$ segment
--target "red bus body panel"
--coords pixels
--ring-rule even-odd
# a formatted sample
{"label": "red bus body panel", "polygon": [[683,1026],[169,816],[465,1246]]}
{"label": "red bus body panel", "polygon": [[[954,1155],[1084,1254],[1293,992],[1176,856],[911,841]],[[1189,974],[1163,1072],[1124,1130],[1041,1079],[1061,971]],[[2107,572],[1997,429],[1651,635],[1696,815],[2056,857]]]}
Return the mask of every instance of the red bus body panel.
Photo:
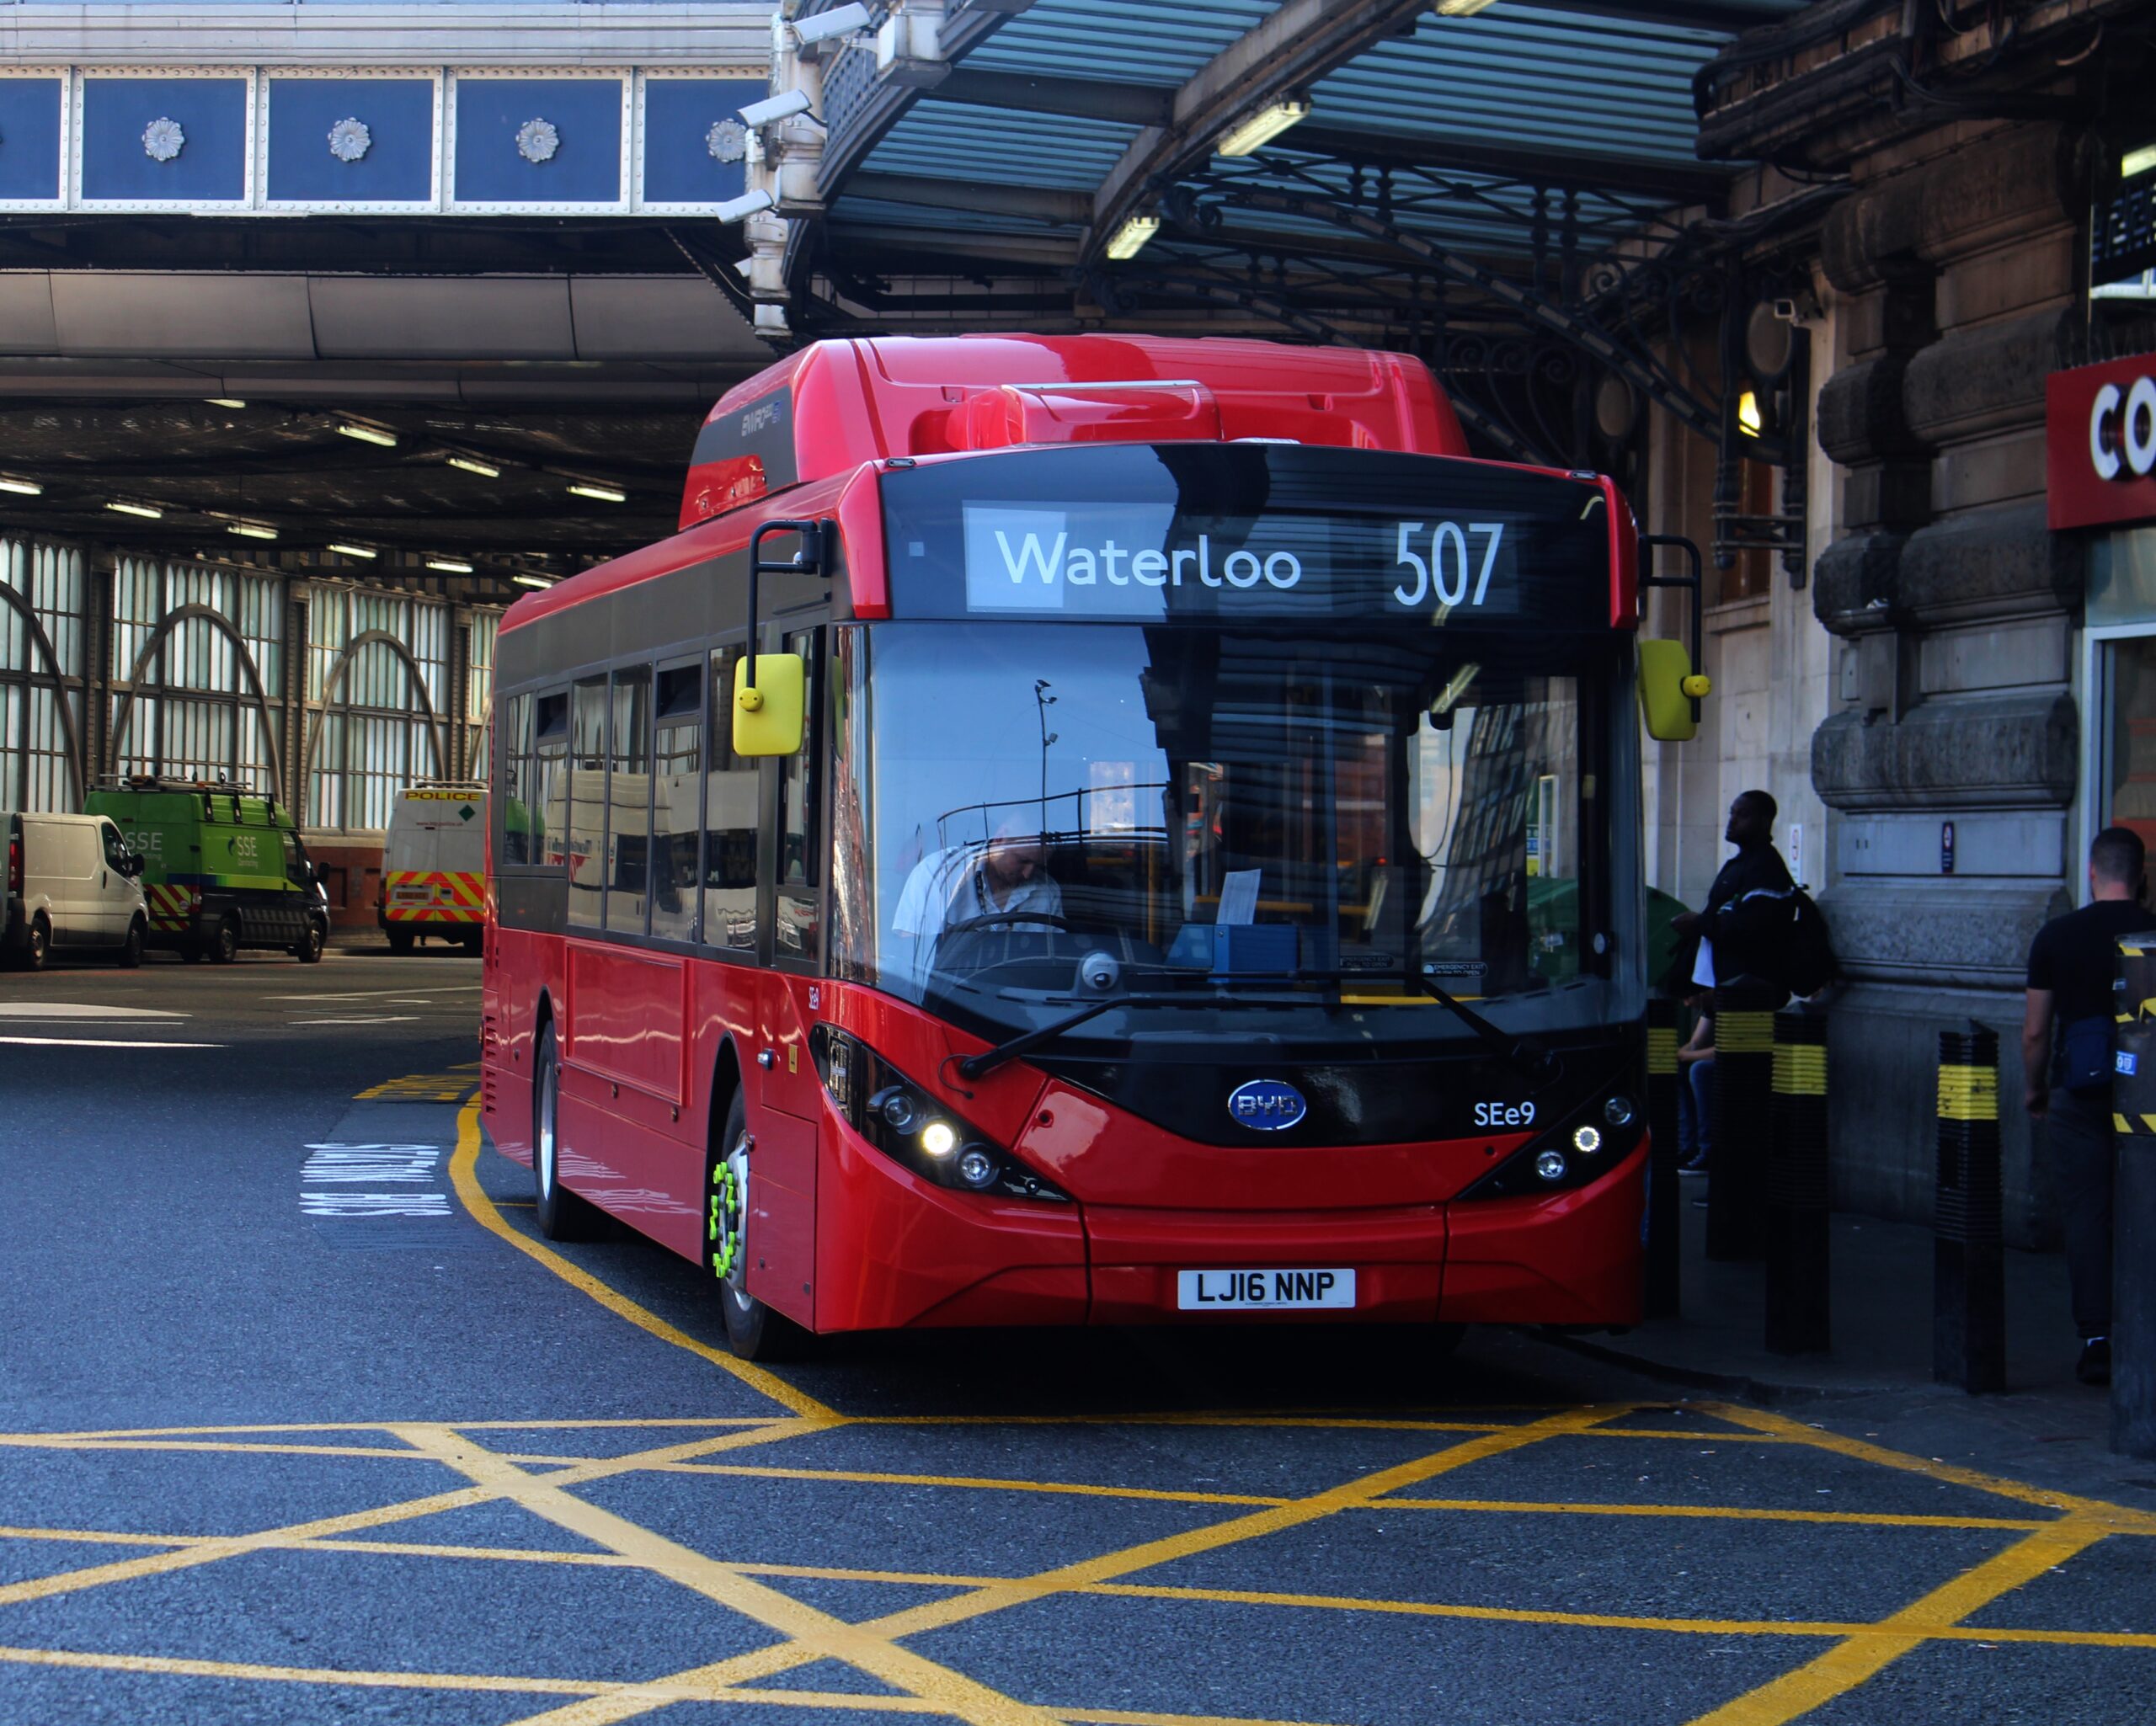
{"label": "red bus body panel", "polygon": [[[1459,1199],[1528,1135],[1295,1151],[1203,1145],[1182,1138],[1017,1060],[960,1089],[947,1063],[985,1046],[896,999],[831,979],[500,925],[489,854],[482,1104],[496,1147],[530,1164],[536,1038],[551,1022],[563,1059],[560,1123],[565,1184],[678,1253],[700,1259],[705,1164],[736,1085],[744,1090],[752,1150],[750,1292],[818,1332],[903,1327],[1294,1318],[1624,1324],[1638,1319],[1645,1146],[1591,1185],[1543,1197]],[[1465,434],[1426,367],[1409,356],[1231,339],[1000,336],[840,340],[807,347],[726,395],[706,426],[791,417],[792,470],[777,485],[762,457],[723,451],[691,467],[677,535],[518,601],[503,620],[505,634],[579,604],[742,549],[764,519],[830,517],[839,524],[853,618],[891,615],[878,489],[883,467],[1026,444],[1262,438],[1469,458]],[[808,1044],[819,1020],[846,1031],[1074,1197],[1065,1205],[956,1191],[925,1181],[855,1133],[826,1096]],[[1208,1268],[1355,1269],[1359,1301],[1353,1311],[1193,1316],[1177,1312],[1177,1271]],[[1610,625],[1636,623],[1636,528],[1615,487],[1596,482],[1611,516]]]}

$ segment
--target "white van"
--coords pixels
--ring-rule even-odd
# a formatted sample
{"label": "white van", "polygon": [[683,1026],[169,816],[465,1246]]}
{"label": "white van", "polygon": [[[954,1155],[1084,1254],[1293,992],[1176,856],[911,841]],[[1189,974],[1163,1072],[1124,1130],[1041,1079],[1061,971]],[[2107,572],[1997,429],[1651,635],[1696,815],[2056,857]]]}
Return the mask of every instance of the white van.
{"label": "white van", "polygon": [[139,881],[143,861],[129,850],[113,821],[100,816],[24,812],[0,814],[7,845],[5,922],[0,931],[0,956],[13,965],[42,970],[55,952],[100,952],[130,967],[140,965],[147,930],[147,905]]}
{"label": "white van", "polygon": [[427,781],[402,791],[392,807],[386,838],[377,920],[394,952],[408,953],[422,937],[433,936],[460,944],[473,953],[481,948],[485,909],[485,847],[488,807],[487,788],[474,782]]}

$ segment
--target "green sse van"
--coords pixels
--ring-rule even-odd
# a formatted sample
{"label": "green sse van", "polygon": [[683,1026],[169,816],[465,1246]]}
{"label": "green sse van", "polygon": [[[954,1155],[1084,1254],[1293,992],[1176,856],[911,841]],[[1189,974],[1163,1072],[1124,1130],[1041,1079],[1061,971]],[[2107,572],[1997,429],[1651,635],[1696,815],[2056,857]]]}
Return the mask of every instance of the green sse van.
{"label": "green sse van", "polygon": [[105,783],[85,798],[85,812],[109,817],[145,864],[141,882],[147,902],[150,946],[229,963],[243,948],[282,950],[310,964],[321,959],[329,928],[328,902],[288,812],[272,798],[243,792],[233,786],[133,776]]}

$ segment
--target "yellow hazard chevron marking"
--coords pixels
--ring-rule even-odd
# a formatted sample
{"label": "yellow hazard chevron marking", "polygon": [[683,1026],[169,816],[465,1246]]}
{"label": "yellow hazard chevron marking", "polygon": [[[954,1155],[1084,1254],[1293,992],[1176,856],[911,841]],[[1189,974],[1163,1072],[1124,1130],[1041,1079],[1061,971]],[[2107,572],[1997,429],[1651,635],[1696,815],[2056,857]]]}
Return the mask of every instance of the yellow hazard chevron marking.
{"label": "yellow hazard chevron marking", "polygon": [[384,876],[383,919],[388,922],[472,924],[483,920],[484,904],[484,878],[479,873],[463,871],[390,871]]}
{"label": "yellow hazard chevron marking", "polygon": [[1998,1076],[1995,1067],[1943,1064],[1938,1068],[1936,1113],[1940,1119],[1959,1121],[1996,1121],[1999,1104]]}

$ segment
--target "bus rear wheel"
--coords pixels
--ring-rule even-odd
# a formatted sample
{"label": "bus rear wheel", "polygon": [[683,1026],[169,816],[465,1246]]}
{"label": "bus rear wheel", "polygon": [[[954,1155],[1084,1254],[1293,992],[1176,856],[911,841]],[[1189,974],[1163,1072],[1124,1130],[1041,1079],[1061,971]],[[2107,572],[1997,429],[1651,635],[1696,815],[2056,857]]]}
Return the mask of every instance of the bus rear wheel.
{"label": "bus rear wheel", "polygon": [[562,1185],[559,1169],[560,1146],[558,1127],[560,1073],[554,1029],[550,1023],[541,1031],[535,1072],[535,1122],[533,1164],[536,1192],[535,1217],[541,1234],[553,1241],[587,1241],[602,1237],[607,1219],[595,1206]]}
{"label": "bus rear wheel", "polygon": [[708,1161],[705,1209],[705,1265],[718,1283],[719,1302],[731,1350],[740,1359],[764,1361],[797,1357],[807,1349],[811,1334],[747,1292],[750,1144],[744,1094],[738,1089],[731,1100],[720,1138]]}

